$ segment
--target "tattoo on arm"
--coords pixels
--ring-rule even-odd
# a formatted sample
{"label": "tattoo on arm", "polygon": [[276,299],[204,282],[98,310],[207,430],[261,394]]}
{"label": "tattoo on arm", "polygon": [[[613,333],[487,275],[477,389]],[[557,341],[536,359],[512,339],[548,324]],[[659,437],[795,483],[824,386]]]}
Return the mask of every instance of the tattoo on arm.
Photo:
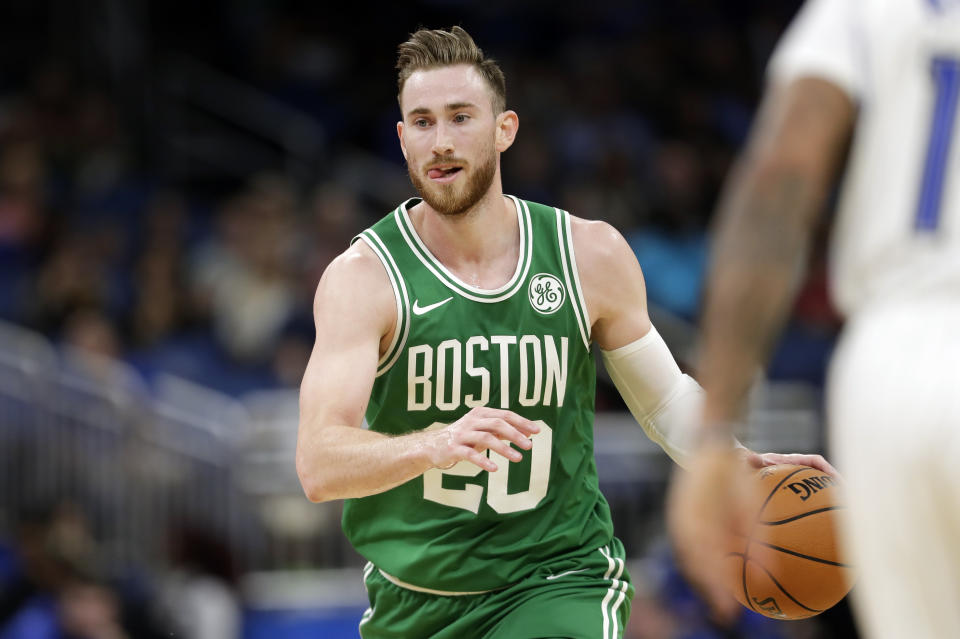
{"label": "tattoo on arm", "polygon": [[814,206],[811,181],[801,174],[784,173],[757,185],[743,207],[733,214],[717,240],[711,280],[711,298],[708,305],[707,326],[721,325],[720,330],[738,351],[753,364],[764,361],[787,313],[796,287],[803,272],[812,229],[800,223],[806,217],[798,210]]}
{"label": "tattoo on arm", "polygon": [[718,211],[720,223],[714,246],[703,325],[704,339],[701,378],[708,391],[706,420],[722,422],[738,418],[758,367],[766,360],[790,310],[795,291],[806,266],[806,256],[826,193],[845,149],[854,118],[853,104],[835,89],[816,81],[783,98],[774,97],[767,113],[760,119],[750,150],[738,166]]}

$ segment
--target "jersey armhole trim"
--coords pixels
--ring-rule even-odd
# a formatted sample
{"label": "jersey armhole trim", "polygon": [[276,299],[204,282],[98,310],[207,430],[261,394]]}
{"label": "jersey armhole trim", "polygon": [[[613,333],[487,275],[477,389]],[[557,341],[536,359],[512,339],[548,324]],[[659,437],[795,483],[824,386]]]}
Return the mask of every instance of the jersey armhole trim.
{"label": "jersey armhole trim", "polygon": [[570,292],[570,299],[585,348],[590,351],[591,332],[589,318],[582,291],[574,253],[569,213],[555,207],[557,222],[558,241],[566,286]]}
{"label": "jersey armhole trim", "polygon": [[362,240],[371,248],[383,265],[388,275],[395,296],[397,312],[397,323],[390,345],[378,363],[376,377],[380,377],[390,369],[399,357],[408,335],[410,323],[410,306],[406,286],[401,274],[391,254],[377,234],[370,228],[355,237],[353,241]]}

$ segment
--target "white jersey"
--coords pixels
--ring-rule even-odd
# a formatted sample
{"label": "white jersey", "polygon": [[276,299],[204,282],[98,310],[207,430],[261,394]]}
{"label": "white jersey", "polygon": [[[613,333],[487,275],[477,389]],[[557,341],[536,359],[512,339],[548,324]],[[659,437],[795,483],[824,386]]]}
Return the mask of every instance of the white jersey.
{"label": "white jersey", "polygon": [[824,77],[846,91],[860,108],[831,245],[831,287],[838,308],[848,315],[878,304],[929,298],[960,300],[960,115],[960,0],[808,0],[770,60],[769,79],[779,84],[804,76]]}

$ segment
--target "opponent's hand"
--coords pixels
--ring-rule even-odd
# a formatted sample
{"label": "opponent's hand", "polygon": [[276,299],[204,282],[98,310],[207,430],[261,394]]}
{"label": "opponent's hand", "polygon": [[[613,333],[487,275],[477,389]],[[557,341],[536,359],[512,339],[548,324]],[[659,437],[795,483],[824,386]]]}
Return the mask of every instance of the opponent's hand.
{"label": "opponent's hand", "polygon": [[678,564],[693,588],[699,592],[719,622],[727,625],[734,620],[740,607],[726,586],[723,561],[729,537],[734,532],[746,530],[748,497],[750,487],[748,474],[749,464],[744,462],[744,450],[712,444],[696,452],[684,470],[678,470],[672,480],[667,502],[667,520],[673,548]]}
{"label": "opponent's hand", "polygon": [[498,465],[485,454],[485,450],[493,450],[510,461],[519,461],[522,457],[521,453],[510,446],[510,441],[525,450],[531,449],[533,444],[529,437],[541,430],[535,423],[511,411],[478,406],[453,423],[439,429],[425,432],[427,451],[431,464],[436,468],[447,469],[461,461],[468,461],[487,471],[496,472]]}
{"label": "opponent's hand", "polygon": [[761,455],[747,449],[709,446],[696,453],[684,472],[679,470],[672,483],[667,506],[668,525],[678,563],[692,585],[701,595],[720,622],[731,623],[741,609],[725,585],[723,562],[730,534],[743,534],[750,528],[752,515],[747,508],[755,482],[748,469],[780,464],[793,464],[810,466],[841,480],[835,468],[820,455],[765,453]]}

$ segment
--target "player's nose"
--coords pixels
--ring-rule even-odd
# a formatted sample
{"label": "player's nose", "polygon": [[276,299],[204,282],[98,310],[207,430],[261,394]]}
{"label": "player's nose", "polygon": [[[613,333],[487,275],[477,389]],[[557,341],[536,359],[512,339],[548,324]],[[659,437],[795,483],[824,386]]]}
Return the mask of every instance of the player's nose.
{"label": "player's nose", "polygon": [[445,155],[452,154],[454,150],[453,142],[448,128],[442,123],[438,123],[435,127],[435,136],[432,150],[435,155]]}

